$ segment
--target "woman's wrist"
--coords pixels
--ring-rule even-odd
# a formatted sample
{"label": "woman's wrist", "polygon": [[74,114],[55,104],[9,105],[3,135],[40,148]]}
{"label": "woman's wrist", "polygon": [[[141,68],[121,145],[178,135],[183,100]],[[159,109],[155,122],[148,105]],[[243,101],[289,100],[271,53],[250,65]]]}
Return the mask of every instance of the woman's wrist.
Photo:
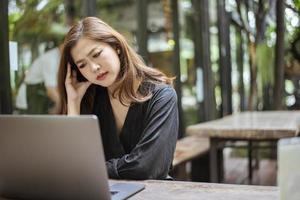
{"label": "woman's wrist", "polygon": [[72,102],[68,102],[67,107],[68,107],[68,111],[67,113],[69,116],[80,115],[80,102],[70,101]]}

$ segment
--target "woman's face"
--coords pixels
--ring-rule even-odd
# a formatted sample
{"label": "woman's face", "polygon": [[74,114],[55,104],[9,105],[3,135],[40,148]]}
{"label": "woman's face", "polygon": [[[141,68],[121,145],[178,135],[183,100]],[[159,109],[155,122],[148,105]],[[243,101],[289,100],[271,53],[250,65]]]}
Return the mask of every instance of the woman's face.
{"label": "woman's face", "polygon": [[94,84],[100,85],[104,87],[108,87],[112,86],[119,74],[120,70],[120,61],[116,50],[109,45],[109,44],[88,39],[83,37],[76,44],[71,50],[71,54],[74,62],[83,76],[89,81]]}

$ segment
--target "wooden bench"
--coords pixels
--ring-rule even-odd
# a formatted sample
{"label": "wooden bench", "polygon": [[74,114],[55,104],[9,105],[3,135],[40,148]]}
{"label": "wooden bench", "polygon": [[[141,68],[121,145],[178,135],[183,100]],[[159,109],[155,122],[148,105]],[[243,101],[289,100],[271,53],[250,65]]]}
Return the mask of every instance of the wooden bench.
{"label": "wooden bench", "polygon": [[187,136],[177,141],[176,147],[173,160],[173,172],[172,174],[176,180],[187,180],[188,178],[188,173],[186,168],[186,164],[196,158],[208,152],[209,148],[209,138],[202,138],[195,136]]}

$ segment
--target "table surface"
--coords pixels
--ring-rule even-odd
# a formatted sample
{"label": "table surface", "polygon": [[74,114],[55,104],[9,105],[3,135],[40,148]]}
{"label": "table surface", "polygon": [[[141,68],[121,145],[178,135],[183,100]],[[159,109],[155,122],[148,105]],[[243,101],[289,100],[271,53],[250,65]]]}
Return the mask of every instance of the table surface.
{"label": "table surface", "polygon": [[203,123],[196,124],[191,126],[187,127],[187,135],[196,135],[202,137],[206,137],[242,139],[274,139],[274,140],[286,137],[291,137],[299,135],[300,121],[300,111],[264,111],[262,112],[244,112],[224,117],[224,118]]}
{"label": "table surface", "polygon": [[[279,192],[278,187],[270,186],[259,186],[241,185],[223,184],[207,183],[191,182],[169,181],[148,180],[144,181],[128,181],[110,180],[110,184],[119,183],[137,183],[145,185],[145,189],[128,199],[135,200],[183,200],[214,200],[218,199],[223,200],[279,200]],[[10,199],[0,197],[1,200],[8,200]]]}
{"label": "table surface", "polygon": [[[134,200],[155,199],[167,200],[172,199],[201,200],[216,200],[214,199],[231,200],[275,200],[279,199],[279,194],[278,187],[264,186],[237,185],[227,184],[204,183],[194,182],[167,181],[166,181],[149,180],[145,181],[137,181],[135,183],[141,183],[145,185],[145,189],[132,197],[130,199]],[[116,182],[116,183],[124,181],[114,181],[113,179],[112,183]],[[134,183],[135,181],[129,181]]]}

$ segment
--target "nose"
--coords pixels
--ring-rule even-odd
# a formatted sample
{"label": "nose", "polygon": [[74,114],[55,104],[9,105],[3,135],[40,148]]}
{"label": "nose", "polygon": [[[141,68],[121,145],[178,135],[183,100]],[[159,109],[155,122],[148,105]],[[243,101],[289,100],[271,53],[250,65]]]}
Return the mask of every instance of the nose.
{"label": "nose", "polygon": [[95,63],[91,63],[91,68],[93,72],[95,72],[99,71],[101,67],[100,66],[99,64]]}

